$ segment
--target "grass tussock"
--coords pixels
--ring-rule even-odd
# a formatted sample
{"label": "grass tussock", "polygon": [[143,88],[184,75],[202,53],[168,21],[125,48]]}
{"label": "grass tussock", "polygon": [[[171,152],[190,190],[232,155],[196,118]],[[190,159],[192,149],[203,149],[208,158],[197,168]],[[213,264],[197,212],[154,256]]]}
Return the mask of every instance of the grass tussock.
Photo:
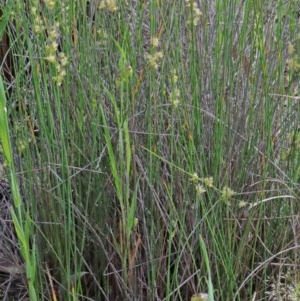
{"label": "grass tussock", "polygon": [[[297,1],[205,1],[115,1],[111,0],[11,1],[1,2],[2,17],[0,21],[2,73],[7,101],[1,103],[0,121],[8,124],[9,136],[1,128],[3,164],[12,188],[14,201],[11,212],[20,248],[20,264],[25,263],[30,300],[225,300],[297,300],[299,293],[298,248],[299,232],[298,201],[300,156],[298,80],[300,43],[299,12]],[[283,279],[287,279],[289,289],[282,288]],[[7,152],[6,144],[13,147]]]}

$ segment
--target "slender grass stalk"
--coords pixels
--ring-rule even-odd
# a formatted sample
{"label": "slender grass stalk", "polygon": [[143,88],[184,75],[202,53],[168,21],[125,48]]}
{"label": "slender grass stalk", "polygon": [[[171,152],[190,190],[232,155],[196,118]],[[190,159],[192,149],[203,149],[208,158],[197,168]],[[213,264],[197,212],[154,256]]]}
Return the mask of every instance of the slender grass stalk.
{"label": "slender grass stalk", "polygon": [[20,193],[15,169],[13,156],[10,139],[9,132],[6,104],[6,96],[2,78],[0,75],[0,138],[7,163],[10,173],[11,190],[14,204],[10,209],[10,211],[15,229],[20,245],[20,252],[25,262],[26,270],[26,274],[28,281],[28,285],[30,300],[34,301],[38,300],[35,286],[36,274],[36,255],[35,242],[32,238],[33,232],[33,224],[28,212],[26,212]]}
{"label": "slender grass stalk", "polygon": [[211,271],[209,262],[209,258],[207,252],[206,246],[204,241],[202,237],[200,235],[199,240],[200,238],[199,244],[200,242],[200,249],[201,249],[205,264],[208,276],[207,282],[208,290],[208,301],[214,301],[213,283],[212,280]]}

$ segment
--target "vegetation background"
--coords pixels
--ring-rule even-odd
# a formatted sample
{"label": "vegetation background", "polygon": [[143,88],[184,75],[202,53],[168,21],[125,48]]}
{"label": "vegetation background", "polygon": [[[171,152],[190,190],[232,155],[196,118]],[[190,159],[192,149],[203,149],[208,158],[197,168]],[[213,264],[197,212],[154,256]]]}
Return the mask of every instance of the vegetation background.
{"label": "vegetation background", "polygon": [[[20,249],[11,260],[12,268],[25,263],[26,269],[7,275],[5,282],[12,285],[2,292],[8,300],[21,300],[21,295],[15,296],[11,290],[17,277],[27,289],[22,294],[32,300],[185,300],[285,300],[299,300],[299,196],[300,154],[298,75],[300,68],[299,2],[295,0],[202,0],[144,0],[117,1],[113,0],[35,0],[15,1],[1,1],[2,73],[7,101],[6,106],[14,163],[4,161],[7,176],[16,175],[11,181],[15,209],[11,211]],[[23,200],[19,203],[16,182]]]}

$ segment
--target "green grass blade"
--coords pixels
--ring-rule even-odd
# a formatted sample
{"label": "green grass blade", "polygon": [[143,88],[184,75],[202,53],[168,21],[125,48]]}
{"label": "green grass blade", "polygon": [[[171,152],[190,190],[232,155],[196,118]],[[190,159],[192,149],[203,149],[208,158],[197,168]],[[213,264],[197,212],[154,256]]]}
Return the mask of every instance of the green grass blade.
{"label": "green grass blade", "polygon": [[200,242],[200,247],[206,268],[208,276],[207,285],[208,283],[208,301],[214,301],[213,283],[212,282],[211,272],[210,268],[209,259],[206,246],[204,241],[201,235],[199,236]]}

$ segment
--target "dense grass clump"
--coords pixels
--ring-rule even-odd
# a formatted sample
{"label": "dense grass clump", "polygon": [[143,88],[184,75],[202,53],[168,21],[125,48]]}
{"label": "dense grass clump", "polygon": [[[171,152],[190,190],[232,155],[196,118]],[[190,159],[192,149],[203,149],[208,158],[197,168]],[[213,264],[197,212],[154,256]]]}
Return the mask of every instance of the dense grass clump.
{"label": "dense grass clump", "polygon": [[[300,41],[298,1],[244,0],[184,1],[42,0],[9,1],[1,2],[3,46],[1,50],[7,114],[1,102],[0,122],[7,122],[10,138],[3,141],[3,161],[13,191],[14,205],[11,212],[21,250],[21,261],[25,263],[30,300],[205,300],[296,300],[299,296],[299,272],[297,266],[299,259],[299,199],[300,153],[298,80]],[[13,147],[10,151],[4,146],[10,143]],[[8,137],[1,128],[4,139]]]}

